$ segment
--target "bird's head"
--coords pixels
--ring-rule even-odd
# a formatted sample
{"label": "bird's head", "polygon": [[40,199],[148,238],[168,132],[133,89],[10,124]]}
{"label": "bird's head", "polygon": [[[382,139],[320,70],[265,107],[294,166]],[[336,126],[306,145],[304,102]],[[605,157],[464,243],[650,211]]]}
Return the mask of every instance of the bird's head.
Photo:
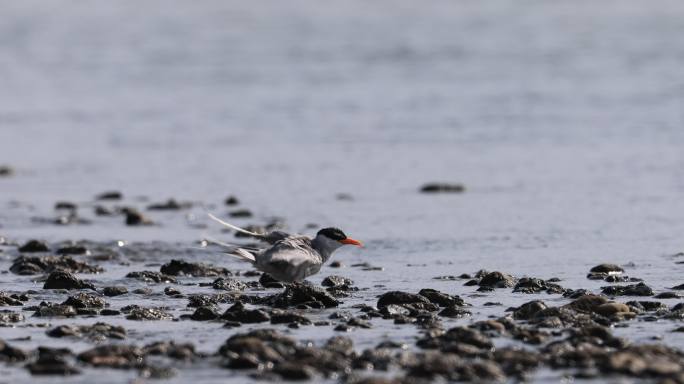
{"label": "bird's head", "polygon": [[354,245],[362,247],[362,243],[359,241],[348,237],[339,229],[330,227],[322,229],[317,233],[316,238],[326,242],[332,245],[336,245],[334,248],[344,245]]}

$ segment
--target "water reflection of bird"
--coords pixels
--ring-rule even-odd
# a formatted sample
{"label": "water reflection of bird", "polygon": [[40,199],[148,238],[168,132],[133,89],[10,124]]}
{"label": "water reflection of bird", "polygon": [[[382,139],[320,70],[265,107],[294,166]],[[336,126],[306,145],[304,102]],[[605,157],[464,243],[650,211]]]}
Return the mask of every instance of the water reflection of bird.
{"label": "water reflection of bird", "polygon": [[270,245],[264,248],[255,248],[231,244],[208,238],[204,240],[227,248],[224,252],[243,261],[251,263],[256,269],[266,273],[278,280],[285,282],[293,282],[300,281],[319,272],[322,265],[329,260],[335,250],[344,245],[351,245],[362,246],[361,242],[348,237],[338,228],[325,228],[320,230],[313,239],[307,236],[290,234],[280,231],[275,231],[265,234],[258,234],[238,227],[224,221],[209,213],[210,218],[227,227],[241,233],[247,234]]}

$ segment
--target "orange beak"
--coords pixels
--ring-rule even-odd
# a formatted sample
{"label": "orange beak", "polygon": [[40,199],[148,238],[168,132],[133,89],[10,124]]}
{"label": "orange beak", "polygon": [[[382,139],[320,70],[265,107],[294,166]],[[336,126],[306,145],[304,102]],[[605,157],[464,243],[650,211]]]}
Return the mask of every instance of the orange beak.
{"label": "orange beak", "polygon": [[339,241],[343,244],[353,245],[361,247],[363,247],[363,244],[359,241],[354,239],[348,238],[344,239]]}

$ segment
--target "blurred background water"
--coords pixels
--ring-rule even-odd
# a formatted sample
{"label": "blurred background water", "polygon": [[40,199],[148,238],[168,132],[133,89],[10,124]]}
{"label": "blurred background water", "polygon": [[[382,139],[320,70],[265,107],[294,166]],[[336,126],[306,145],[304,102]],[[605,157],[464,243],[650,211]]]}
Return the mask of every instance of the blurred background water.
{"label": "blurred background water", "polygon": [[[386,268],[385,274],[371,278],[412,285],[439,274],[471,272],[480,268],[498,269],[519,275],[564,278],[563,286],[581,287],[588,268],[600,262],[633,263],[631,272],[659,290],[680,283],[681,268],[666,256],[684,249],[684,151],[684,3],[677,1],[390,1],[192,1],[78,1],[26,0],[0,2],[0,161],[16,168],[16,176],[0,180],[0,231],[15,238],[194,241],[200,233],[170,219],[162,227],[129,229],[119,221],[91,217],[97,225],[69,227],[38,226],[25,211],[48,214],[56,200],[87,201],[102,190],[122,190],[126,196],[220,202],[233,193],[260,216],[283,216],[292,230],[305,231],[305,224],[335,225],[370,244],[365,251],[341,252],[341,260],[369,260]],[[429,181],[463,182],[468,189],[465,194],[430,196],[418,194],[418,187]],[[352,201],[336,199],[338,193],[350,193]]]}

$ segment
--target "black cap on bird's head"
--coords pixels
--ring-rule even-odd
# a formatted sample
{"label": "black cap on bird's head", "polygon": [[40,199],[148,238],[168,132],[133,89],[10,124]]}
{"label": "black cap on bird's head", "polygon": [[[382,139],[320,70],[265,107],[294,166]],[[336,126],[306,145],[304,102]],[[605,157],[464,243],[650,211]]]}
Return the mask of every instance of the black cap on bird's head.
{"label": "black cap on bird's head", "polygon": [[343,244],[347,244],[359,246],[363,246],[361,242],[347,237],[345,233],[338,228],[328,227],[329,228],[324,228],[318,231],[317,236],[324,236],[332,240],[338,241]]}

